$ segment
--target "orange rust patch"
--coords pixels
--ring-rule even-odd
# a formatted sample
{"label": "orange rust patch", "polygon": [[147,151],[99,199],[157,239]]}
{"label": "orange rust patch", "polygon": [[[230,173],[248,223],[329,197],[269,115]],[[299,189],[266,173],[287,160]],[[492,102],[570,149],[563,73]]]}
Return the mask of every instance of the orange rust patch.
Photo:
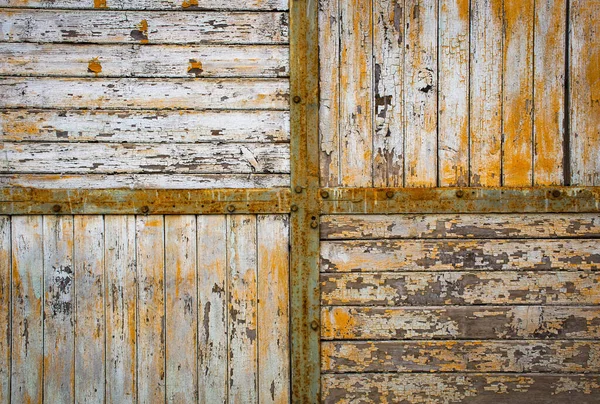
{"label": "orange rust patch", "polygon": [[93,73],[97,75],[101,72],[102,72],[102,67],[98,57],[94,58],[92,58],[88,63],[88,72]]}
{"label": "orange rust patch", "polygon": [[106,0],[94,0],[94,8],[107,8]]}
{"label": "orange rust patch", "polygon": [[190,74],[194,74],[197,78],[203,71],[203,67],[201,62],[195,59],[190,59],[189,61],[189,65],[187,71]]}
{"label": "orange rust patch", "polygon": [[182,4],[182,6],[183,8],[196,7],[198,6],[198,0],[184,0]]}

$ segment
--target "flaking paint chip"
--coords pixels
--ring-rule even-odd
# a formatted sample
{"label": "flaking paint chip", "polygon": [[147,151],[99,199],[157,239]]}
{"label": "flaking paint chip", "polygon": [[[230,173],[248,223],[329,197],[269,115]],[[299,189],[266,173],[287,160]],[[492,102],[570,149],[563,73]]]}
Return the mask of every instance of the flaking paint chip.
{"label": "flaking paint chip", "polygon": [[203,71],[202,67],[203,67],[201,62],[195,59],[190,59],[189,61],[189,65],[187,71],[190,74],[194,74],[197,78]]}
{"label": "flaking paint chip", "polygon": [[196,7],[198,6],[198,0],[184,0],[182,4],[182,6],[183,8]]}
{"label": "flaking paint chip", "polygon": [[94,8],[107,8],[107,5],[106,0],[94,0]]}
{"label": "flaking paint chip", "polygon": [[101,72],[102,72],[102,67],[98,57],[94,58],[92,58],[88,63],[88,72],[93,73],[97,75]]}

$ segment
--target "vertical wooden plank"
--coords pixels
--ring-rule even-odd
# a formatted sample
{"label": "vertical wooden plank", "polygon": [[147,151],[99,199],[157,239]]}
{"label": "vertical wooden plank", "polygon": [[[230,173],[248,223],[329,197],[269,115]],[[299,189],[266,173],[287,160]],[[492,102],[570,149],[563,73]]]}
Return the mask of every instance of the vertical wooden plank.
{"label": "vertical wooden plank", "polygon": [[11,274],[11,220],[9,216],[0,216],[0,402],[5,403],[10,402],[10,377],[11,355]]}
{"label": "vertical wooden plank", "polygon": [[438,78],[437,55],[438,24],[437,0],[405,0],[406,9],[405,20],[406,27],[405,82],[405,161],[404,166],[406,187],[435,187],[437,182],[437,108]]}
{"label": "vertical wooden plank", "polygon": [[75,341],[75,394],[77,402],[103,402],[105,397],[105,333],[104,310],[104,220],[102,215],[75,215],[74,220],[75,241],[74,248],[75,283],[76,302]]}
{"label": "vertical wooden plank", "polygon": [[340,67],[340,121],[341,153],[340,162],[342,181],[342,186],[363,187],[369,187],[372,183],[372,123],[372,36],[373,32],[372,19],[372,0],[343,0],[340,5],[341,48]]}
{"label": "vertical wooden plank", "polygon": [[290,402],[289,379],[290,374],[289,355],[289,220],[287,215],[258,216],[257,226],[258,246],[258,352],[259,370],[258,379],[259,403],[272,403],[284,404]]}
{"label": "vertical wooden plank", "polygon": [[228,308],[229,325],[228,329],[229,343],[229,402],[256,402],[258,397],[257,386],[257,265],[256,217],[249,215],[233,215],[228,217],[228,237],[227,241],[229,274]]}
{"label": "vertical wooden plank", "polygon": [[340,186],[340,135],[339,131],[340,95],[339,87],[340,81],[340,19],[339,0],[320,0],[319,9],[319,24],[320,96],[319,116],[320,148],[321,186],[331,187]]}
{"label": "vertical wooden plank", "polygon": [[470,68],[471,83],[470,88],[470,186],[499,186],[501,182],[501,130],[502,102],[502,0],[471,1]]}
{"label": "vertical wooden plank", "polygon": [[141,403],[164,402],[165,398],[165,347],[164,266],[165,262],[164,239],[164,216],[154,216],[137,216],[136,221],[136,233],[138,292],[137,359],[138,375],[138,398]]}
{"label": "vertical wooden plank", "polygon": [[136,306],[137,296],[136,273],[135,238],[135,217],[131,215],[106,215],[105,220],[105,260],[106,282],[105,286],[106,304],[106,401],[110,403],[136,403]]}
{"label": "vertical wooden plank", "polygon": [[165,253],[166,261],[165,276],[166,310],[165,314],[166,324],[166,386],[167,402],[178,403],[195,403],[197,399],[197,316],[196,249],[196,217],[191,215],[177,215],[175,216],[165,216]]}
{"label": "vertical wooden plank", "polygon": [[503,29],[504,33],[503,58],[503,150],[502,162],[503,185],[510,186],[532,186],[533,156],[532,152],[533,136],[533,45],[534,19],[534,0],[521,0],[519,1],[504,1],[504,18]]}
{"label": "vertical wooden plank", "polygon": [[373,54],[374,52],[374,109],[373,158],[373,187],[402,187],[404,183],[403,169],[404,159],[403,91],[404,65],[404,0],[374,0]]}
{"label": "vertical wooden plank", "polygon": [[570,116],[571,122],[570,127],[571,163],[572,185],[593,186],[600,185],[600,39],[600,0],[571,0],[570,21],[570,73],[571,92],[570,96],[571,112]]}
{"label": "vertical wooden plank", "polygon": [[439,17],[439,123],[439,141],[438,150],[439,182],[440,186],[467,186],[469,182],[469,36],[470,29],[469,25],[470,17],[469,0],[440,0]]}
{"label": "vertical wooden plank", "polygon": [[12,224],[12,354],[11,377],[11,402],[18,403],[38,403],[42,401],[43,373],[43,326],[42,322],[43,292],[43,265],[42,216],[12,216]]}
{"label": "vertical wooden plank", "polygon": [[228,338],[227,273],[227,224],[225,216],[202,215],[197,217],[198,275],[198,302],[199,306],[198,337],[198,386],[200,403],[227,403],[228,361]]}
{"label": "vertical wooden plank", "polygon": [[534,185],[564,185],[563,166],[563,151],[565,108],[565,72],[566,0],[536,0],[535,6],[534,51]]}
{"label": "vertical wooden plank", "polygon": [[75,381],[75,354],[74,350],[75,332],[74,326],[75,314],[75,296],[73,252],[74,244],[74,222],[72,216],[45,216],[43,222],[44,282],[44,402],[73,402]]}

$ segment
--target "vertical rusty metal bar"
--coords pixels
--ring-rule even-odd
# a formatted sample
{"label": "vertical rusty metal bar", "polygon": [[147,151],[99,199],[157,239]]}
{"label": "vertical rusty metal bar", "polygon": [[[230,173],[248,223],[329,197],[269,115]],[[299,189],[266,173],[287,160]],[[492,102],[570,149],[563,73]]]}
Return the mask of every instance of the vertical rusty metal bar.
{"label": "vertical rusty metal bar", "polygon": [[293,403],[316,403],[320,401],[320,331],[319,248],[319,211],[318,110],[319,95],[318,24],[318,0],[290,0],[290,53],[291,117],[291,174],[292,196],[291,239],[291,377]]}

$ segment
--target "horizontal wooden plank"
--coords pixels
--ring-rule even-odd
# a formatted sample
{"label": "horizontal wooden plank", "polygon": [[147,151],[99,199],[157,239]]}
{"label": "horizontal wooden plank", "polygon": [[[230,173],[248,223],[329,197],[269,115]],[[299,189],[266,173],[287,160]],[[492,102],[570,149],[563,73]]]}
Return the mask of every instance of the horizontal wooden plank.
{"label": "horizontal wooden plank", "polygon": [[73,43],[121,43],[162,44],[282,44],[288,42],[288,14],[280,12],[203,12],[199,13],[124,11],[95,11],[63,10],[59,13],[49,10],[0,9],[0,42],[27,42],[50,43],[56,42]]}
{"label": "horizontal wooden plank", "polygon": [[556,305],[594,305],[600,303],[600,273],[578,272],[448,272],[444,273],[426,272],[396,273],[355,273],[321,274],[322,305],[389,305],[393,306],[406,305],[426,306],[431,305],[471,305],[488,304],[492,305],[511,304],[537,305],[541,304]]}
{"label": "horizontal wooden plank", "polygon": [[511,307],[501,306],[427,307],[354,307],[331,306],[321,308],[321,337],[326,340],[339,339],[391,340],[400,339],[580,339],[600,339],[600,307],[518,306]]}
{"label": "horizontal wooden plank", "polygon": [[123,144],[98,143],[4,143],[0,148],[4,158],[0,161],[0,173],[162,173],[289,173],[289,145],[285,144]]}
{"label": "horizontal wooden plank", "polygon": [[288,10],[288,0],[256,0],[250,1],[238,0],[234,1],[228,0],[116,0],[55,0],[51,2],[44,0],[29,0],[25,2],[21,0],[0,0],[0,7],[29,8],[49,8],[72,9],[116,9],[120,10],[127,9],[152,10],[175,10],[179,9],[190,10]]}
{"label": "horizontal wooden plank", "polygon": [[153,79],[134,78],[114,79],[44,78],[0,78],[0,93],[4,95],[0,100],[0,108],[71,108],[75,109],[90,108],[117,109],[217,109],[289,109],[289,81],[285,79]]}
{"label": "horizontal wooden plank", "polygon": [[459,214],[404,215],[397,215],[345,215],[323,216],[321,220],[321,238],[326,239],[386,239],[409,238],[532,238],[600,237],[600,217],[596,214]]}
{"label": "horizontal wooden plank", "polygon": [[51,174],[26,174],[0,175],[0,187],[32,188],[41,189],[80,189],[84,190],[99,189],[183,189],[191,190],[208,189],[227,189],[238,188],[242,189],[255,188],[288,188],[290,184],[290,174],[230,174],[225,175],[221,174],[85,174],[73,175]]}
{"label": "horizontal wooden plank", "polygon": [[249,46],[179,45],[152,46],[136,45],[85,45],[75,46],[67,44],[2,43],[0,47],[0,75],[15,76],[109,77],[287,77],[289,73],[289,52],[287,46],[279,45],[275,46],[253,45]]}
{"label": "horizontal wooden plank", "polygon": [[288,142],[290,138],[289,115],[288,111],[178,111],[84,110],[0,110],[0,140],[4,142],[90,142],[147,143],[259,142]]}
{"label": "horizontal wooden plank", "polygon": [[597,404],[600,393],[600,375],[591,375],[499,374],[372,374],[325,374],[322,378],[323,400],[324,404],[369,404],[392,403],[416,403],[511,404],[524,403],[531,404],[562,404],[570,402],[581,404]]}
{"label": "horizontal wooden plank", "polygon": [[336,373],[359,372],[505,372],[512,373],[533,372],[598,373],[600,369],[600,342],[594,341],[473,341],[324,341],[322,345],[322,371]]}
{"label": "horizontal wooden plank", "polygon": [[360,272],[405,271],[502,270],[508,271],[543,270],[600,270],[600,239],[556,239],[538,240],[534,239],[518,240],[480,239],[482,240],[360,240],[326,241],[321,242],[321,272]]}

